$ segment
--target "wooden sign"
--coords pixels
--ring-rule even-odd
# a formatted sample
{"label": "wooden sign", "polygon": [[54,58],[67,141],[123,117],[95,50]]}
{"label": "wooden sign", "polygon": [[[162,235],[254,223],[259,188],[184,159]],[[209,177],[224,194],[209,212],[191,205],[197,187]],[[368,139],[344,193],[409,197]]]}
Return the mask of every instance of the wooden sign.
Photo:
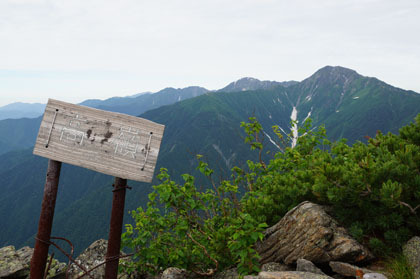
{"label": "wooden sign", "polygon": [[145,119],[118,113],[110,112],[50,99],[47,104],[33,153],[43,157],[79,166],[117,177],[146,182],[152,181],[156,163],[165,126]]}

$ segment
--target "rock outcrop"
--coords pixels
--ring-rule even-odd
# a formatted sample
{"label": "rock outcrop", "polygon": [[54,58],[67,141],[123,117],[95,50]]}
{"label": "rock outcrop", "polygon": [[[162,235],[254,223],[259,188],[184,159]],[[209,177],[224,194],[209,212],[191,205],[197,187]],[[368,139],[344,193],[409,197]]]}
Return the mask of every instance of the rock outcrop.
{"label": "rock outcrop", "polygon": [[321,206],[310,202],[303,202],[291,210],[275,225],[266,230],[264,240],[256,245],[256,248],[261,257],[261,263],[274,262],[283,262],[288,265],[295,264],[298,259],[302,258],[310,261],[314,263],[327,263],[331,261],[343,261],[353,263],[361,262],[372,259],[373,255],[363,246],[347,234],[346,230],[338,225],[336,221],[324,211]]}
{"label": "rock outcrop", "polygon": [[305,259],[299,259],[297,260],[296,271],[309,272],[322,275],[327,275],[323,273],[322,270],[315,266],[312,262]]}
{"label": "rock outcrop", "polygon": [[[14,246],[7,246],[0,249],[0,278],[29,278],[30,268],[30,263],[34,249],[29,247],[24,247],[18,250],[16,250]],[[54,279],[65,278],[66,264],[58,262],[57,260],[53,259],[51,263],[47,278]]]}
{"label": "rock outcrop", "polygon": [[293,269],[291,267],[281,263],[271,262],[267,263],[266,263],[261,266],[261,271],[273,272],[284,271],[293,271]]}
{"label": "rock outcrop", "polygon": [[25,278],[29,275],[30,267],[30,261],[34,250],[28,247],[24,247],[16,251],[14,246],[7,246],[0,249],[0,278]]}
{"label": "rock outcrop", "polygon": [[[106,254],[107,246],[107,240],[101,239],[94,242],[75,259],[76,263],[82,266],[85,270],[89,270],[98,265],[104,263]],[[85,272],[75,264],[71,264],[68,272],[71,278],[77,278]],[[103,265],[90,272],[90,275],[96,279],[104,278],[105,274],[105,265]]]}
{"label": "rock outcrop", "polygon": [[332,270],[338,274],[348,277],[356,277],[358,271],[363,273],[364,274],[369,273],[373,273],[375,272],[364,268],[361,268],[347,263],[331,261],[329,264]]}
{"label": "rock outcrop", "polygon": [[[336,221],[325,212],[322,206],[307,202],[303,202],[290,211],[274,226],[265,231],[265,238],[255,246],[261,257],[261,272],[256,276],[245,276],[244,279],[310,279],[354,278],[375,279],[387,279],[384,275],[349,263],[361,263],[373,258],[372,254],[364,247],[348,235],[344,228],[339,227]],[[77,264],[72,264],[67,273],[70,279],[78,278],[87,271],[94,279],[105,278],[105,261],[107,246],[107,241],[102,239],[94,242],[80,255],[75,260]],[[12,245],[0,249],[0,278],[28,278],[29,272],[29,266],[33,251],[33,248],[25,247],[17,251]],[[199,277],[192,272],[174,267],[169,267],[158,276],[154,277],[144,274],[118,275],[123,279],[135,278],[164,279],[194,279]],[[420,237],[415,237],[404,246],[404,253],[408,259],[418,271],[420,263]],[[48,278],[65,278],[65,265],[54,261]],[[240,279],[240,277],[235,267],[215,274],[215,279]],[[121,265],[131,260],[126,258],[125,260],[119,260]],[[416,279],[420,279],[417,272]],[[81,270],[77,265],[83,266]],[[83,278],[89,278],[86,274]]]}
{"label": "rock outcrop", "polygon": [[182,269],[174,267],[170,267],[163,271],[162,275],[161,275],[160,279],[190,279],[194,277],[192,273],[189,272],[184,269]]}
{"label": "rock outcrop", "polygon": [[[85,271],[89,271],[89,275],[96,279],[100,279],[105,278],[105,270],[106,264],[104,264],[106,256],[108,241],[103,239],[99,239],[91,244],[88,248],[83,251],[75,260],[78,265],[82,266],[84,270],[83,270],[78,266],[73,263],[70,266],[68,274],[70,279],[75,279],[86,273]],[[124,279],[135,278],[140,278],[140,277],[136,272],[130,275],[123,274],[118,277]],[[127,261],[127,258],[120,260],[119,264],[122,265],[123,261]],[[88,275],[81,278],[90,278]],[[121,256],[124,256],[125,254],[121,252]]]}
{"label": "rock outcrop", "polygon": [[407,259],[410,265],[413,267],[414,271],[415,279],[420,279],[420,236],[416,236],[412,238],[404,245],[403,249],[403,253],[404,255]]}
{"label": "rock outcrop", "polygon": [[335,279],[331,277],[324,275],[316,274],[308,272],[292,271],[286,271],[282,272],[260,272],[258,276],[258,279]]}
{"label": "rock outcrop", "polygon": [[388,278],[384,275],[379,273],[368,273],[363,275],[363,279],[386,279]]}

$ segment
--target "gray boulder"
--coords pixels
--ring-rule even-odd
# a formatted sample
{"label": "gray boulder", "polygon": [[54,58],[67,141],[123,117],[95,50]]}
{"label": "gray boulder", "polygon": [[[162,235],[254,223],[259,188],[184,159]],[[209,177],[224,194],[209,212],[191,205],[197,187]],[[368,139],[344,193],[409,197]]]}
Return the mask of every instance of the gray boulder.
{"label": "gray boulder", "polygon": [[[29,278],[30,268],[30,263],[34,249],[29,247],[24,247],[16,251],[14,246],[7,246],[0,249],[0,278]],[[54,259],[53,259],[51,263],[49,271],[48,270],[47,278],[55,278],[53,279],[65,278],[66,264],[60,262]],[[49,262],[49,258],[47,259],[47,266]]]}
{"label": "gray boulder", "polygon": [[383,274],[379,273],[366,268],[362,268],[357,266],[346,263],[340,262],[335,262],[333,261],[329,263],[329,264],[332,270],[333,271],[341,275],[348,277],[356,277],[358,271],[362,273],[365,277],[362,278],[374,278],[381,279],[388,278]]}
{"label": "gray boulder", "polygon": [[[105,259],[107,247],[107,240],[101,239],[94,242],[75,259],[76,263],[82,266],[85,270],[89,270],[98,265],[104,263]],[[69,270],[69,274],[70,278],[76,278],[84,274],[84,271],[75,264],[71,264]],[[93,270],[90,274],[96,279],[104,278],[105,274],[105,265],[103,265]],[[87,275],[86,278],[90,278]]]}
{"label": "gray boulder", "polygon": [[192,278],[192,274],[184,269],[182,269],[174,267],[170,267],[166,269],[162,272],[161,279],[188,279]]}
{"label": "gray boulder", "polygon": [[32,255],[33,251],[34,250],[28,247],[25,247],[17,251],[16,251],[14,246],[7,246],[0,249],[0,278],[25,278],[29,275],[30,267],[30,262]]}
{"label": "gray boulder", "polygon": [[420,279],[420,236],[416,236],[412,238],[403,246],[403,253],[404,255],[407,259],[410,265],[413,267],[414,271],[415,279]]}
{"label": "gray boulder", "polygon": [[224,270],[218,273],[213,277],[216,279],[238,279],[240,277],[238,273],[236,268],[232,268],[230,269]]}
{"label": "gray boulder", "polygon": [[284,271],[292,271],[294,270],[290,267],[284,264],[273,262],[268,262],[270,263],[266,263],[261,266],[261,271],[273,272]]}
{"label": "gray boulder", "polygon": [[332,279],[334,278],[324,275],[316,274],[308,272],[290,271],[286,271],[282,272],[260,272],[258,276],[258,279]]}
{"label": "gray boulder", "polygon": [[[104,264],[106,256],[108,241],[103,239],[99,239],[94,242],[78,256],[75,260],[77,264],[83,267],[82,269],[74,263],[70,265],[68,274],[70,279],[74,279],[79,277],[85,273],[85,271],[90,271],[89,275],[96,279],[100,279],[105,278],[105,270],[106,264]],[[118,274],[119,278],[123,279],[138,278],[142,277],[135,271],[130,274]],[[123,266],[125,264],[130,262],[130,258],[124,257],[119,260],[119,266]],[[90,278],[87,274],[81,278]],[[156,279],[149,275],[148,279]],[[121,252],[119,256],[124,256],[125,254]]]}
{"label": "gray boulder", "polygon": [[321,206],[310,202],[303,202],[291,210],[275,225],[266,230],[264,240],[256,244],[256,248],[261,257],[260,263],[275,262],[283,262],[288,265],[296,263],[298,259],[303,258],[314,263],[326,263],[330,261],[342,261],[354,263],[361,262],[373,259],[373,255],[363,246],[347,234],[346,230],[338,225],[336,221],[327,214]]}
{"label": "gray boulder", "polygon": [[384,275],[379,273],[367,273],[363,275],[363,279],[386,279],[388,278]]}
{"label": "gray boulder", "polygon": [[[247,279],[258,279],[258,276],[250,275],[243,276],[243,277],[239,275],[236,268],[232,268],[223,271],[217,274],[213,277],[209,277],[209,278],[220,279],[242,279],[240,278]],[[203,277],[195,276],[195,278],[199,278],[203,279]]]}
{"label": "gray boulder", "polygon": [[315,266],[312,262],[305,259],[298,259],[297,262],[296,271],[310,272],[313,273],[323,275],[327,275],[323,273],[322,270]]}

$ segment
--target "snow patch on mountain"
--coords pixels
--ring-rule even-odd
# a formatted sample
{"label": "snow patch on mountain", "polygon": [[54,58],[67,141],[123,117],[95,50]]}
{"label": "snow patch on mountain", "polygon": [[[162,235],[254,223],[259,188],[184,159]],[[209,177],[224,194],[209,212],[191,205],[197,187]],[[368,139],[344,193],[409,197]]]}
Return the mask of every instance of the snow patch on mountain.
{"label": "snow patch on mountain", "polygon": [[216,151],[222,158],[228,168],[231,168],[231,165],[233,161],[236,156],[236,153],[234,153],[228,158],[225,157],[222,151],[218,145],[214,144],[212,144],[213,147]]}
{"label": "snow patch on mountain", "polygon": [[308,115],[304,118],[303,122],[305,122],[311,115],[313,108],[312,106],[311,109],[308,113]]}
{"label": "snow patch on mountain", "polygon": [[298,137],[298,133],[297,118],[297,114],[298,112],[295,106],[293,106],[293,109],[290,118],[291,119],[293,123],[291,128],[292,134],[292,146],[290,147],[294,148],[296,146]]}
{"label": "snow patch on mountain", "polygon": [[284,131],[284,129],[279,126],[278,126],[281,131],[286,135],[288,134]]}
{"label": "snow patch on mountain", "polygon": [[280,150],[281,150],[280,146],[271,138],[269,134],[267,134],[264,130],[263,132],[268,138],[270,142]]}

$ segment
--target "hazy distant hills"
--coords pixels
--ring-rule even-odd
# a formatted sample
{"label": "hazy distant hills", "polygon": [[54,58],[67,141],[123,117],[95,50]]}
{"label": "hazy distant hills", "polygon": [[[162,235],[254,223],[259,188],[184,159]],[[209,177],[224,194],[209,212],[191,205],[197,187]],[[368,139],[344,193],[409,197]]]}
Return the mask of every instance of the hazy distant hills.
{"label": "hazy distant hills", "polygon": [[136,96],[122,97],[115,97],[104,100],[88,100],[81,103],[83,105],[105,110],[124,113],[131,115],[139,115],[148,110],[175,103],[176,102],[190,98],[199,96],[205,93],[209,92],[206,88],[195,86],[179,89],[171,88],[167,88],[155,93],[144,93]]}
{"label": "hazy distant hills", "polygon": [[[149,92],[140,93],[125,97],[113,97],[105,100],[91,99],[84,101],[79,104],[100,109],[124,113],[131,115],[139,115],[148,110],[171,104],[207,93],[212,92],[200,86],[191,86],[184,88],[173,88],[169,87],[155,93]],[[37,103],[33,104],[19,102],[0,107],[0,120],[5,119],[32,118],[36,118],[43,114],[46,105]],[[263,81],[253,78],[243,78],[239,80],[231,83],[218,91],[228,92],[232,92],[263,89],[271,89],[278,86],[282,86],[286,87],[298,83],[295,81],[280,82],[272,81]]]}
{"label": "hazy distant hills", "polygon": [[[45,108],[45,104],[36,104],[14,103],[0,108],[0,112],[12,116],[7,118],[22,118],[17,115],[33,115],[34,119],[6,119],[0,120],[0,155],[10,151],[33,146],[37,135],[41,119],[40,115],[42,115]],[[121,97],[115,97],[104,100],[87,100],[81,103],[82,105],[110,111],[125,113],[131,115],[137,116],[148,110],[166,105],[172,104],[176,102],[201,95],[210,91],[200,87],[188,87],[180,89],[167,88],[155,93],[140,93],[135,96]],[[13,113],[17,110],[21,111],[18,113]]]}
{"label": "hazy distant hills", "polygon": [[[308,78],[300,82],[293,82],[287,86],[261,82],[261,87],[255,87],[257,80],[245,79],[236,83],[244,83],[236,87],[240,92],[230,92],[229,86],[222,92],[210,92],[200,89],[196,89],[197,96],[178,100],[181,89],[165,89],[167,93],[162,93],[162,97],[174,94],[173,103],[145,111],[141,116],[166,126],[157,168],[166,167],[176,180],[180,174],[194,171],[196,164],[195,154],[203,154],[212,166],[221,173],[227,173],[232,166],[241,165],[248,159],[256,159],[256,155],[243,142],[244,133],[240,127],[240,121],[246,121],[249,116],[256,116],[263,126],[266,137],[264,141],[267,150],[276,151],[276,139],[271,130],[272,125],[279,125],[285,134],[291,133],[290,120],[296,118],[299,127],[308,116],[312,118],[314,127],[325,124],[330,139],[348,138],[351,143],[357,140],[364,140],[364,136],[374,136],[377,130],[396,132],[402,126],[411,122],[420,111],[420,94],[396,88],[374,78],[365,77],[352,70],[340,67],[324,67]],[[65,165],[62,170],[53,231],[53,235],[69,238],[76,245],[76,254],[99,237],[107,237],[112,191],[113,178],[108,176],[73,166]],[[32,243],[38,220],[46,169],[47,159],[31,156],[31,149],[15,151],[0,155],[0,217],[0,246],[11,244],[18,246]],[[127,193],[127,211],[145,204],[151,185],[129,181],[129,185],[134,188]],[[115,111],[131,104],[115,98],[117,108],[113,107],[111,99],[101,105]],[[5,128],[0,125],[0,136],[14,127],[3,124]],[[34,123],[30,125],[38,128],[39,124]],[[140,95],[145,97],[157,93]]]}
{"label": "hazy distant hills", "polygon": [[[94,99],[90,99],[82,102],[81,105],[117,112],[121,112],[131,115],[139,115],[147,110],[174,103],[183,100],[201,95],[210,91],[208,89],[196,86],[192,86],[190,87],[177,89],[173,88],[167,88],[155,93],[147,92],[125,97],[114,97],[104,100]],[[0,120],[7,119],[36,118],[42,115],[45,108],[45,104],[34,103],[34,104],[18,102],[1,107],[0,108]]]}
{"label": "hazy distant hills", "polygon": [[[38,118],[42,115],[45,108],[45,104],[14,103],[0,108],[0,117],[2,112],[6,115],[4,120],[0,119],[0,154],[10,151],[32,146],[35,140],[41,118]],[[103,100],[93,99],[87,100],[79,104],[105,110],[123,113],[136,116],[141,114],[148,110],[172,104],[180,101],[199,96],[203,94],[212,92],[202,87],[194,86],[183,88],[166,88],[155,93],[146,92],[124,97],[115,97]],[[251,78],[245,78],[230,84],[221,90],[228,92],[271,88],[277,86],[287,86],[295,82],[281,82],[261,81]],[[13,118],[32,117],[38,119],[19,119],[16,122]],[[13,130],[16,124],[16,131],[10,131],[14,136],[12,141],[8,130]]]}
{"label": "hazy distant hills", "polygon": [[8,105],[0,107],[0,120],[7,119],[32,118],[34,118],[39,116],[43,114],[45,108],[45,104],[35,103],[24,103],[18,102],[16,103],[8,104]]}

